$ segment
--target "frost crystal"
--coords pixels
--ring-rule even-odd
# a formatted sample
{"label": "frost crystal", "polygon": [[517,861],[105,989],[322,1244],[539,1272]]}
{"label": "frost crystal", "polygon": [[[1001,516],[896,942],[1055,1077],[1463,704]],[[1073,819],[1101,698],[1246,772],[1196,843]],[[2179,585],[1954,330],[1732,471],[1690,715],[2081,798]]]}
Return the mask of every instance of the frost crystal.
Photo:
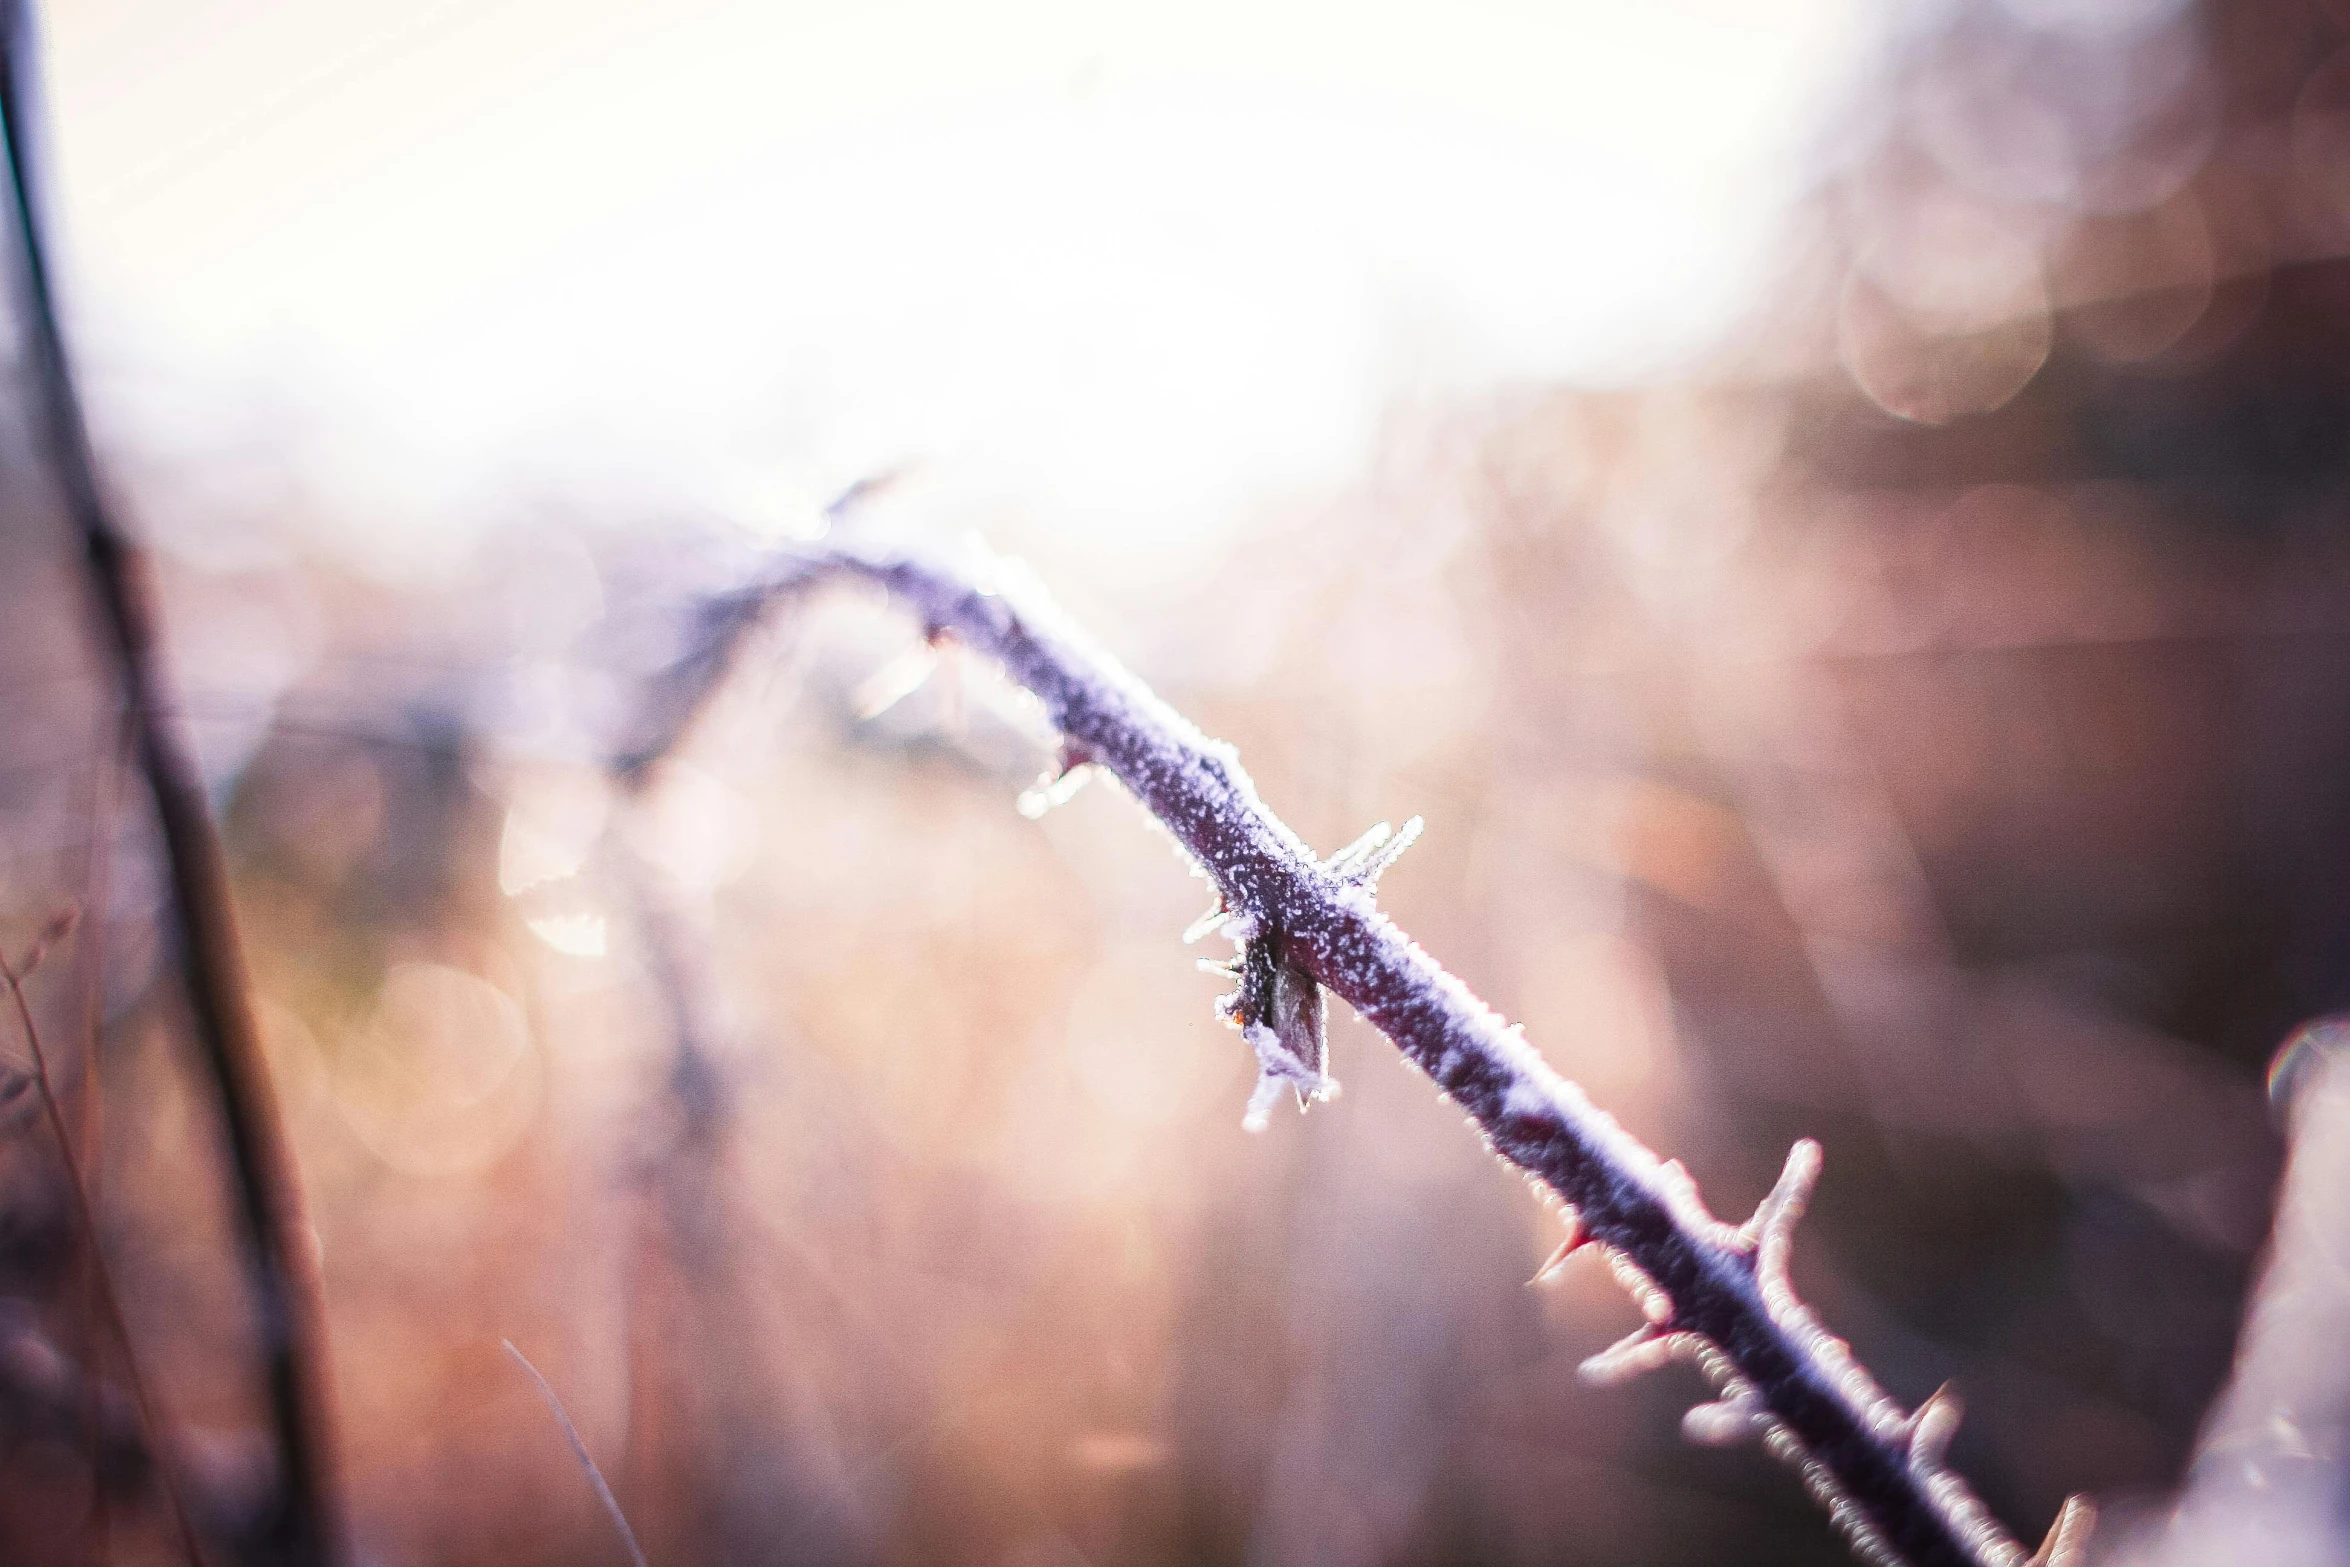
{"label": "frost crystal", "polygon": [[1377,823],[1354,842],[1333,855],[1325,862],[1324,869],[1351,884],[1368,888],[1375,887],[1379,878],[1419,837],[1424,825],[1422,817],[1413,816],[1398,833],[1385,821]]}
{"label": "frost crystal", "polygon": [[2083,1496],[2075,1495],[2067,1499],[2040,1550],[2032,1557],[2028,1567],[2080,1567],[2086,1560],[2088,1539],[2096,1517],[2095,1509]]}

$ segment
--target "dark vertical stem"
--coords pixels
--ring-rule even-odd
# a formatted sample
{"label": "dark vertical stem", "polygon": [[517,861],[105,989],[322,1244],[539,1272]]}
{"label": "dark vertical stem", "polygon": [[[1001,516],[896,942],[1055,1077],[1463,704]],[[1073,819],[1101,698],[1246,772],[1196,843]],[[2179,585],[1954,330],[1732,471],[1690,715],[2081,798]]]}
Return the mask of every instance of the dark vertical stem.
{"label": "dark vertical stem", "polygon": [[[78,939],[74,946],[72,975],[81,1056],[79,1086],[74,1102],[77,1135],[67,1153],[69,1178],[78,1184],[80,1203],[89,1216],[83,1261],[87,1316],[82,1358],[94,1373],[101,1364],[100,1321],[121,1321],[121,1314],[107,1270],[97,1222],[102,1135],[100,1061],[104,1022],[105,975],[104,964],[120,781],[131,736],[120,718],[106,725],[107,741],[95,758]],[[91,1486],[89,1521],[93,1563],[110,1561],[110,1498],[105,1485]],[[99,1379],[88,1378],[86,1406],[92,1475],[102,1472],[103,1429]],[[166,1443],[151,1417],[144,1432],[150,1449],[160,1455]],[[186,1511],[175,1489],[170,1495],[176,1516],[184,1521]],[[126,1330],[123,1351],[131,1359]]]}
{"label": "dark vertical stem", "polygon": [[[148,1449],[190,1567],[202,1567],[202,1556],[170,1463],[165,1440],[139,1362],[139,1358],[105,1264],[99,1230],[89,1193],[83,1182],[77,1149],[66,1127],[48,1061],[20,974],[0,953],[0,981],[7,988],[34,1065],[37,1090],[45,1118],[60,1155],[77,1229],[89,1260],[95,1303],[107,1328],[116,1339]],[[96,1358],[91,1359],[91,1386],[96,1387]],[[93,1460],[93,1481],[100,1468]],[[104,1489],[93,1483],[94,1493]]]}
{"label": "dark vertical stem", "polygon": [[103,494],[58,320],[35,183],[30,99],[38,81],[25,0],[0,0],[0,128],[5,130],[24,304],[25,346],[63,503],[81,539],[104,630],[115,656],[140,762],[152,791],[169,867],[180,976],[197,1044],[217,1087],[255,1301],[277,1448],[279,1495],[256,1544],[270,1562],[335,1564],[344,1556],[331,1432],[331,1391],[319,1278],[294,1166],[279,1118],[248,997],[225,860],[190,746],[174,726],[146,560],[115,524]]}

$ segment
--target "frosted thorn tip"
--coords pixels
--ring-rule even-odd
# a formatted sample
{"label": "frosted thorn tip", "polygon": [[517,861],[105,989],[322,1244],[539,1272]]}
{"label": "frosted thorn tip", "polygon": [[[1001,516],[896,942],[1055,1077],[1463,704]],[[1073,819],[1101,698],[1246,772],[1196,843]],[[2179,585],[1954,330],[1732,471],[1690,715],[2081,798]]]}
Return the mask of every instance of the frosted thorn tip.
{"label": "frosted thorn tip", "polygon": [[1650,1370],[1669,1364],[1682,1350],[1677,1335],[1668,1335],[1652,1323],[1645,1323],[1606,1349],[1586,1359],[1579,1367],[1579,1374],[1586,1383],[1598,1386],[1613,1386]]}
{"label": "frosted thorn tip", "polygon": [[1758,1407],[1750,1396],[1731,1395],[1716,1401],[1698,1404],[1685,1412],[1680,1427],[1685,1438],[1696,1445],[1720,1448],[1735,1446],[1759,1439],[1763,1433],[1764,1422]]}
{"label": "frosted thorn tip", "polygon": [[888,662],[859,685],[851,696],[851,706],[857,721],[868,722],[880,717],[926,684],[937,669],[938,657],[933,640],[926,635],[922,643]]}
{"label": "frosted thorn tip", "polygon": [[1377,823],[1359,838],[1329,858],[1323,867],[1346,883],[1374,889],[1379,878],[1419,836],[1424,826],[1423,818],[1415,815],[1407,821],[1399,833],[1384,821]]}
{"label": "frosted thorn tip", "polygon": [[2095,1509],[2085,1496],[2075,1495],[2067,1498],[2039,1551],[2031,1557],[2024,1567],[2084,1567],[2088,1542],[2096,1517]]}
{"label": "frosted thorn tip", "polygon": [[1945,1383],[1924,1401],[1910,1418],[1909,1459],[1914,1468],[1929,1468],[1940,1465],[1963,1414],[1963,1405],[1951,1384]]}
{"label": "frosted thorn tip", "polygon": [[1064,740],[1058,750],[1054,764],[1044,770],[1035,784],[1019,796],[1017,805],[1022,815],[1032,820],[1039,819],[1050,810],[1070,800],[1091,780],[1098,763],[1091,749],[1076,741]]}
{"label": "frosted thorn tip", "polygon": [[1185,928],[1181,940],[1188,945],[1193,944],[1214,932],[1232,918],[1231,911],[1220,901]]}
{"label": "frosted thorn tip", "polygon": [[1739,1232],[1739,1244],[1759,1252],[1767,1247],[1782,1255],[1793,1229],[1805,1210],[1822,1168],[1822,1150],[1817,1142],[1806,1137],[1793,1145],[1777,1182]]}
{"label": "frosted thorn tip", "polygon": [[1571,1256],[1588,1243],[1590,1239],[1577,1221],[1570,1219],[1567,1235],[1539,1267],[1528,1282],[1530,1286],[1549,1282],[1561,1273]]}

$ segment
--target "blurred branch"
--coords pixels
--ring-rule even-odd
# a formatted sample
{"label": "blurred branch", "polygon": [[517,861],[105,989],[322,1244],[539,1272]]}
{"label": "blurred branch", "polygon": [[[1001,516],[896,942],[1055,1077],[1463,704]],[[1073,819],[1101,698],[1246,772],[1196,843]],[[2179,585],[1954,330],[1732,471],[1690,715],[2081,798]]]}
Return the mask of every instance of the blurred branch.
{"label": "blurred branch", "polygon": [[151,1433],[130,1397],[61,1350],[24,1302],[0,1299],[0,1437],[11,1443],[54,1442],[88,1452],[96,1493],[110,1498],[135,1499],[162,1483],[170,1488],[168,1507],[189,1506],[182,1541],[197,1530],[230,1544],[251,1538],[257,1520],[246,1477],[259,1466],[243,1441],[214,1433],[196,1437],[182,1431],[174,1441]]}
{"label": "blurred branch", "polygon": [[[1906,1413],[1795,1297],[1786,1271],[1792,1234],[1820,1165],[1817,1144],[1798,1143],[1776,1188],[1744,1227],[1717,1221],[1680,1164],[1660,1162],[1377,910],[1372,885],[1395,846],[1379,832],[1324,862],[1263,805],[1231,746],[1207,738],[1076,628],[1009,563],[982,562],[967,571],[905,553],[840,546],[786,551],[768,580],[708,606],[700,639],[656,686],[659,738],[621,764],[641,771],[677,738],[773,603],[832,581],[877,585],[918,613],[929,636],[950,634],[993,659],[1041,701],[1063,740],[1067,766],[1106,765],[1214,879],[1228,933],[1243,944],[1225,1014],[1250,1038],[1270,1086],[1287,1079],[1305,1093],[1327,1088],[1321,1072],[1318,984],[1344,998],[1471,1116],[1498,1157],[1534,1176],[1570,1208],[1570,1234],[1554,1263],[1585,1242],[1596,1243],[1639,1300],[1648,1321],[1627,1340],[1585,1364],[1586,1376],[1604,1382],[1680,1358],[1696,1363],[1720,1393],[1683,1422],[1693,1440],[1758,1440],[1794,1468],[1858,1552],[1873,1561],[1924,1567],[2016,1567],[2028,1557],[1941,1459],[1958,1414],[1946,1393]],[[2033,1563],[2077,1562],[2090,1513],[2072,1500]]]}
{"label": "blurred branch", "polygon": [[2350,1052],[2337,1042],[2303,1064],[2293,1101],[2291,1158],[2280,1192],[2267,1269],[2246,1317],[2234,1375],[2210,1416],[2184,1493],[2157,1548],[2147,1558],[2158,1567],[2218,1567],[2252,1560],[2274,1567],[2314,1567],[2341,1561],[2350,1539],[2343,1501],[2350,1493],[2350,1368],[2341,1349],[2350,1332],[2350,1260],[2343,1247],[2350,1230]]}
{"label": "blurred branch", "polygon": [[87,1450],[93,1456],[93,1475],[99,1494],[134,1494],[155,1480],[158,1463],[139,1415],[131,1402],[69,1359],[40,1329],[30,1310],[17,1302],[0,1302],[0,1431],[13,1441],[51,1440]]}
{"label": "blurred branch", "polygon": [[267,1537],[269,1550],[288,1562],[333,1562],[341,1559],[340,1512],[331,1437],[331,1398],[319,1280],[294,1165],[275,1106],[246,987],[225,856],[210,818],[196,758],[168,716],[175,708],[161,657],[158,617],[143,555],[118,527],[105,499],[59,323],[36,186],[33,101],[38,83],[30,14],[24,0],[0,0],[0,124],[6,134],[29,362],[63,501],[81,543],[154,801],[169,866],[181,980],[199,1047],[218,1088],[240,1216],[252,1250],[250,1267],[278,1446],[282,1509]]}
{"label": "blurred branch", "polygon": [[[104,1254],[96,1218],[77,1153],[58,1101],[46,1052],[24,986],[24,977],[40,964],[47,948],[76,928],[76,910],[54,920],[19,967],[0,952],[0,982],[5,984],[33,1063],[35,1085],[44,1116],[58,1150],[79,1239],[89,1256],[94,1297],[105,1326],[117,1341],[140,1424],[151,1447],[159,1447],[160,1429]],[[190,1567],[201,1567],[202,1559],[190,1521],[168,1464],[157,1464],[158,1478]]]}

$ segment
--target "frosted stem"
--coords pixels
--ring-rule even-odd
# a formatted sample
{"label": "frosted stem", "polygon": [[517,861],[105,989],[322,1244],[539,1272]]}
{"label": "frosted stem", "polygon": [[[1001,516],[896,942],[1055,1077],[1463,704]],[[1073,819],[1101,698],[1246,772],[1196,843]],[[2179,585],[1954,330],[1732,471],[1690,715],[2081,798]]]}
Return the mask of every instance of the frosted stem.
{"label": "frosted stem", "polygon": [[[714,606],[707,640],[682,662],[662,692],[672,732],[719,678],[739,640],[775,600],[831,580],[876,584],[917,612],[929,634],[950,633],[1036,695],[1066,741],[1115,774],[1211,875],[1231,916],[1280,935],[1285,958],[1352,1005],[1473,1118],[1497,1157],[1537,1177],[1571,1208],[1578,1228],[1642,1285],[1653,1323],[1600,1370],[1605,1375],[1672,1358],[1694,1359],[1725,1397],[1696,1419],[1700,1437],[1722,1441],[1750,1431],[1793,1464],[1854,1547],[1867,1559],[1925,1567],[2022,1567],[2028,1556],[1939,1458],[1957,1407],[1952,1401],[1905,1414],[1795,1297],[1784,1275],[1788,1236],[1819,1167],[1816,1145],[1800,1144],[1779,1187],[1743,1230],[1712,1218],[1685,1172],[1660,1162],[1377,909],[1370,882],[1393,854],[1384,832],[1325,863],[1264,806],[1232,747],[1205,737],[1071,623],[1008,561],[974,572],[910,553],[836,545],[790,552],[767,582]],[[2059,1559],[2077,1547],[2077,1529],[2050,1543]]]}

